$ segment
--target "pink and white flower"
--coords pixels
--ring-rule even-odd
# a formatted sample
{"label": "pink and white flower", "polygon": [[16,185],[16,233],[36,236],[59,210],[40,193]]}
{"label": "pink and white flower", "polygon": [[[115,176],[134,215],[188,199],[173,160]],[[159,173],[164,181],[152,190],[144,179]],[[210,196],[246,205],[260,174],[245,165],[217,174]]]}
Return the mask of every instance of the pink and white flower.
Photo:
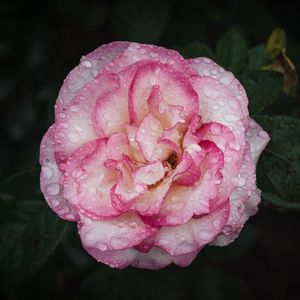
{"label": "pink and white flower", "polygon": [[41,189],[49,206],[63,219],[77,222],[83,247],[99,261],[113,267],[122,268],[131,265],[142,268],[158,269],[174,263],[182,267],[190,264],[200,250],[207,244],[223,246],[234,240],[249,217],[255,213],[260,200],[260,191],[256,188],[255,166],[259,156],[269,140],[268,134],[253,120],[249,117],[247,96],[242,86],[232,73],[226,71],[208,58],[184,59],[178,52],[156,46],[125,42],[115,42],[102,46],[81,59],[80,64],[72,70],[65,80],[55,105],[55,122],[49,129],[41,142],[40,161],[42,167],[41,178]]}

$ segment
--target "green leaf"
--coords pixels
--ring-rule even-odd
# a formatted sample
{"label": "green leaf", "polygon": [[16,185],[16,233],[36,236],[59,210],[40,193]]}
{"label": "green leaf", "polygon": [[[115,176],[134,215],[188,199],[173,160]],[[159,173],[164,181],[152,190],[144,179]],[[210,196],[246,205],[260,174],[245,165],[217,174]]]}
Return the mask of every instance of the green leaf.
{"label": "green leaf", "polygon": [[183,47],[182,47],[178,49],[185,58],[205,57],[211,58],[211,59],[215,60],[215,56],[211,48],[204,44],[199,42],[195,42]]}
{"label": "green leaf", "polygon": [[260,70],[249,72],[242,75],[240,79],[246,90],[249,101],[249,108],[250,114],[258,114],[262,112],[266,108],[274,102],[282,89],[283,81],[283,77],[280,73],[272,71]]}
{"label": "green leaf", "polygon": [[39,188],[39,172],[36,170],[30,170],[15,175],[9,178],[0,185],[0,274],[1,282],[4,283],[8,281],[14,282],[24,279],[34,273],[47,259],[57,246],[60,240],[67,229],[68,223],[61,220],[53,213],[46,203],[41,194]]}
{"label": "green leaf", "polygon": [[226,69],[235,73],[240,71],[244,64],[247,54],[247,47],[246,42],[244,38],[240,33],[233,29],[231,29],[223,35],[217,45],[216,52],[217,57],[220,64]]}
{"label": "green leaf", "polygon": [[168,23],[170,10],[169,7],[169,2],[166,0],[159,0],[147,1],[133,0],[129,1],[125,0],[121,0],[116,4],[114,12],[112,22],[113,29],[118,39],[135,41],[140,42],[153,42],[158,40],[164,32]]}
{"label": "green leaf", "polygon": [[248,60],[247,69],[251,71],[260,69],[262,66],[268,63],[268,60],[265,53],[265,45],[262,44],[249,49],[248,54]]}
{"label": "green leaf", "polygon": [[300,125],[300,119],[284,116],[257,116],[256,119],[263,128],[268,131],[272,139],[260,160],[258,166],[258,184],[263,192],[263,199],[277,206],[287,209],[299,209],[300,203]]}

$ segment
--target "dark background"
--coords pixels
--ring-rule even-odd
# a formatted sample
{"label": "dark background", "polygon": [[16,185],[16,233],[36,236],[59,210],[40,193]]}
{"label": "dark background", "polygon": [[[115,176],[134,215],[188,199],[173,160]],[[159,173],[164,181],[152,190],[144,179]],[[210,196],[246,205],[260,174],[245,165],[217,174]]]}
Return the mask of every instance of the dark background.
{"label": "dark background", "polygon": [[[296,1],[259,1],[253,0],[211,1],[181,0],[83,1],[67,0],[39,1],[13,0],[0,2],[0,113],[0,158],[0,178],[3,179],[14,173],[37,165],[39,145],[42,136],[51,122],[53,106],[60,86],[67,73],[79,62],[81,56],[88,53],[104,43],[116,40],[129,40],[156,44],[177,49],[196,41],[204,43],[214,49],[221,36],[233,26],[245,37],[249,48],[265,42],[272,31],[279,26],[286,31],[288,43],[288,54],[298,69],[300,60],[300,11]],[[131,299],[298,299],[300,280],[300,243],[299,239],[300,221],[298,212],[279,209],[263,203],[257,215],[250,220],[237,241],[226,248],[205,248],[190,267],[183,269],[171,266],[164,270],[154,272],[129,268],[123,271],[113,270],[97,263],[81,249],[75,227],[69,226],[67,233],[56,251],[42,268],[35,274],[20,282],[3,286],[0,293],[6,299]],[[285,114],[299,117],[299,99],[288,100],[282,95],[280,108]]]}

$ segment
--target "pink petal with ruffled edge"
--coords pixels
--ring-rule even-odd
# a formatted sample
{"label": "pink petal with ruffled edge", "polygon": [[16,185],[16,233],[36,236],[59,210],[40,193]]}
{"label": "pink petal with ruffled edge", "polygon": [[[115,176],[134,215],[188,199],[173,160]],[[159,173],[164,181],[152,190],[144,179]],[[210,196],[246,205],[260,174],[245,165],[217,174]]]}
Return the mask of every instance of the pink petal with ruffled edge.
{"label": "pink petal with ruffled edge", "polygon": [[87,247],[93,247],[102,251],[127,249],[136,245],[156,231],[156,229],[150,227],[142,222],[138,215],[133,212],[130,212],[114,218],[110,220],[94,220],[89,218],[84,215],[80,215],[81,219],[78,228],[82,243]]}
{"label": "pink petal with ruffled edge", "polygon": [[[192,59],[187,60],[191,67],[202,77],[207,77],[212,78],[217,80],[228,89],[229,89],[232,94],[237,99],[242,111],[243,115],[243,121],[245,126],[247,127],[248,121],[248,99],[245,91],[243,87],[240,83],[231,72],[226,71],[210,59],[203,57]],[[228,103],[234,107],[238,108],[237,103],[233,102]]]}
{"label": "pink petal with ruffled edge", "polygon": [[107,139],[102,139],[90,142],[78,149],[74,151],[67,161],[64,176],[64,196],[73,204],[79,208],[80,212],[94,219],[101,219],[118,215],[122,213],[114,208],[111,203],[110,190],[115,183],[116,178],[115,173],[105,167],[104,163],[108,158],[107,143]]}
{"label": "pink petal with ruffled edge", "polygon": [[[183,74],[178,72],[170,66],[157,62],[149,62],[142,65],[138,64],[136,69],[135,74],[129,89],[128,105],[130,113],[130,122],[136,124],[140,124],[145,117],[149,110],[149,105],[148,101],[158,101],[162,113],[177,110],[183,121],[189,121],[195,112],[197,112],[199,104],[197,94],[194,90],[188,79],[185,78]],[[151,97],[159,97],[159,95],[153,95],[158,87],[160,92],[160,99],[155,100],[151,100]],[[170,127],[174,126],[178,120],[176,120],[174,124],[170,124]],[[155,85],[156,89],[152,90]]]}
{"label": "pink petal with ruffled edge", "polygon": [[183,255],[176,256],[172,256],[164,251],[163,249],[155,247],[151,249],[148,253],[142,253],[133,248],[121,250],[106,251],[102,251],[97,248],[93,247],[88,247],[83,245],[87,252],[91,255],[98,261],[110,266],[110,267],[122,269],[127,267],[131,265],[138,268],[143,268],[153,270],[161,269],[172,263],[182,267],[188,266],[195,258],[198,252],[193,252]]}
{"label": "pink petal with ruffled edge", "polygon": [[128,141],[130,146],[130,154],[129,156],[135,161],[139,163],[145,163],[145,159],[138,144],[136,140],[136,135],[138,131],[138,127],[134,125],[130,125],[126,124],[125,127],[126,132]]}
{"label": "pink petal with ruffled edge", "polygon": [[199,104],[199,113],[202,118],[203,123],[217,122],[229,128],[234,134],[236,144],[231,146],[238,151],[241,149],[244,150],[245,144],[245,127],[242,121],[243,117],[244,117],[238,101],[232,94],[228,88],[215,79],[205,77],[199,78],[193,78],[193,86],[197,92],[199,97],[201,100]]}
{"label": "pink petal with ruffled edge", "polygon": [[143,183],[134,181],[132,174],[136,171],[137,167],[129,157],[123,154],[121,161],[117,161],[110,159],[105,162],[105,166],[109,169],[116,170],[117,174],[116,184],[111,190],[112,204],[118,209],[122,211],[127,211],[131,205],[132,201],[140,195],[146,192],[147,186]]}
{"label": "pink petal with ruffled edge", "polygon": [[133,178],[135,182],[140,183],[147,185],[152,185],[156,183],[163,178],[165,173],[165,169],[163,165],[160,161],[153,161],[146,165],[139,167],[132,175]]}
{"label": "pink petal with ruffled edge", "polygon": [[250,216],[256,213],[260,199],[260,192],[257,190],[255,182],[256,178],[255,171],[255,166],[251,155],[249,147],[247,143],[243,159],[243,164],[239,172],[238,176],[234,179],[236,187],[231,194],[229,199],[230,205],[230,210],[228,219],[223,229],[223,232],[213,241],[213,245],[217,245],[222,246],[226,245],[233,241],[239,234],[244,224]]}
{"label": "pink petal with ruffled edge", "polygon": [[181,116],[183,109],[184,108],[180,105],[173,105],[169,104],[165,101],[164,101],[162,93],[160,90],[160,86],[158,85],[154,85],[151,90],[151,92],[147,101],[148,103],[148,108],[150,112],[159,119],[162,124],[164,128],[169,128],[175,126],[178,122],[182,122],[184,123],[185,121]]}
{"label": "pink petal with ruffled edge", "polygon": [[159,139],[163,133],[163,128],[159,120],[150,113],[148,113],[145,117],[140,126],[136,134],[136,141],[140,148],[146,161],[162,160],[162,161],[168,157],[171,151],[169,147],[164,144],[159,144]]}
{"label": "pink petal with ruffled edge", "polygon": [[116,133],[110,137],[107,143],[107,147],[108,155],[110,159],[118,160],[122,160],[123,156],[124,155],[128,156],[130,153],[130,149],[127,137],[124,133]]}
{"label": "pink petal with ruffled edge", "polygon": [[128,82],[123,80],[121,77],[120,88],[109,92],[100,96],[97,100],[96,104],[92,113],[92,118],[93,126],[98,135],[108,137],[115,133],[121,132],[125,131],[125,124],[129,123],[128,104],[127,96],[128,90]]}
{"label": "pink petal with ruffled edge", "polygon": [[[195,215],[201,215],[210,213],[210,202],[217,197],[217,186],[222,182],[222,178],[220,171],[223,166],[223,153],[215,144],[209,141],[202,141],[200,144],[200,150],[202,147],[204,154],[201,153],[200,172],[201,176],[200,181],[193,186],[183,186],[175,185],[171,187],[158,214],[149,217],[144,221],[155,226],[173,226],[183,224],[187,222]],[[191,165],[191,164],[187,162],[188,168],[182,174],[183,176]],[[187,163],[183,159],[182,163]],[[174,176],[175,181],[177,176]]]}
{"label": "pink petal with ruffled edge", "polygon": [[59,184],[60,176],[60,172],[56,163],[54,155],[54,149],[55,145],[54,141],[55,125],[52,125],[48,130],[44,136],[41,143],[40,154],[40,163],[42,167],[40,178],[41,189],[48,204],[61,218],[72,221],[77,221],[79,218],[76,208],[63,197],[63,187]]}
{"label": "pink petal with ruffled edge", "polygon": [[119,56],[126,51],[130,44],[129,42],[112,42],[112,43],[101,46],[86,56],[81,58],[81,63],[70,72],[64,81],[64,83],[60,90],[58,98],[56,102],[56,113],[63,111],[63,108],[74,98],[76,93],[86,84],[93,81],[93,79],[97,76],[99,72],[103,70],[103,67],[111,62]]}
{"label": "pink petal with ruffled edge", "polygon": [[153,45],[149,45],[136,43],[130,43],[130,44],[121,56],[105,67],[106,70],[112,72],[118,72],[125,67],[133,64],[140,61],[149,60],[153,62],[157,62],[167,64],[176,70],[183,73],[188,79],[191,75],[195,75],[196,73],[189,65],[187,61],[176,51]]}
{"label": "pink petal with ruffled edge", "polygon": [[68,155],[85,143],[96,139],[97,135],[92,125],[91,118],[94,106],[98,97],[109,90],[116,90],[119,86],[119,80],[117,75],[113,74],[102,74],[94,80],[90,82],[76,94],[75,98],[67,105],[64,107],[63,111],[56,114],[56,125],[55,140],[56,158],[60,161],[64,161]]}
{"label": "pink petal with ruffled edge", "polygon": [[229,211],[229,206],[227,202],[223,206],[212,212],[197,219],[192,219],[186,223],[182,225],[170,227],[162,227],[157,234],[156,232],[153,246],[158,246],[162,248],[170,254],[175,256],[180,255],[186,254],[197,251],[207,244],[211,242],[220,232],[223,228],[227,220]]}
{"label": "pink petal with ruffled edge", "polygon": [[256,123],[253,119],[250,119],[249,124],[248,130],[247,131],[246,138],[250,146],[251,153],[255,164],[257,164],[259,157],[264,149],[268,143],[270,139],[270,138],[267,132],[262,129],[260,125]]}

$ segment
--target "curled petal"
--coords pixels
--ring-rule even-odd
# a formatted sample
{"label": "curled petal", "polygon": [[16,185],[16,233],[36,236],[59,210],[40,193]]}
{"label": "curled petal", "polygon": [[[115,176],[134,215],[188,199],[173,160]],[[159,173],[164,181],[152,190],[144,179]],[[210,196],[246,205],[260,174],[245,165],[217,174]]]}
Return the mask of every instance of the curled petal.
{"label": "curled petal", "polygon": [[[188,80],[180,73],[171,67],[158,62],[148,62],[143,65],[139,65],[136,70],[135,74],[129,89],[129,98],[130,122],[136,124],[140,124],[149,110],[149,104],[152,106],[151,102],[158,102],[158,109],[161,113],[168,112],[177,111],[183,121],[189,121],[198,109],[199,103],[197,94]],[[161,95],[157,95],[158,86]],[[170,123],[170,127],[176,125]]]}
{"label": "curled petal", "polygon": [[67,161],[63,180],[64,190],[64,196],[84,214],[94,219],[103,219],[118,215],[122,213],[113,207],[111,203],[110,190],[114,184],[116,179],[115,173],[105,167],[104,164],[108,158],[107,143],[107,139],[101,139],[99,140],[90,142],[73,152]]}
{"label": "curled petal", "polygon": [[[217,197],[217,187],[222,181],[222,177],[219,171],[223,166],[223,153],[216,147],[214,143],[207,141],[200,142],[200,147],[206,152],[201,161],[199,166],[201,174],[199,182],[192,186],[173,185],[170,189],[159,212],[155,215],[150,216],[144,220],[153,226],[173,226],[186,223],[195,215],[202,215],[210,212],[210,202]],[[178,167],[184,164],[184,172],[178,172],[179,175],[173,177],[175,178],[182,174],[183,175],[188,171],[191,166],[190,161],[186,160],[182,160]]]}
{"label": "curled petal", "polygon": [[253,119],[250,119],[249,126],[247,132],[246,138],[250,146],[251,153],[255,164],[257,164],[258,159],[261,154],[263,150],[269,142],[270,138],[266,131],[263,130],[260,125],[256,123]]}
{"label": "curled petal", "polygon": [[245,126],[242,120],[244,116],[243,116],[239,102],[233,94],[222,84],[215,79],[205,77],[193,79],[193,86],[197,92],[200,100],[199,113],[202,118],[202,123],[209,123],[214,122],[219,123],[229,128],[233,132],[235,139],[235,143],[234,147],[238,150],[244,151],[245,143]]}
{"label": "curled petal", "polygon": [[142,152],[144,157],[147,161],[162,160],[166,159],[169,155],[171,151],[169,147],[159,142],[159,140],[163,133],[163,128],[159,120],[149,112],[142,122],[136,134],[136,140]]}

